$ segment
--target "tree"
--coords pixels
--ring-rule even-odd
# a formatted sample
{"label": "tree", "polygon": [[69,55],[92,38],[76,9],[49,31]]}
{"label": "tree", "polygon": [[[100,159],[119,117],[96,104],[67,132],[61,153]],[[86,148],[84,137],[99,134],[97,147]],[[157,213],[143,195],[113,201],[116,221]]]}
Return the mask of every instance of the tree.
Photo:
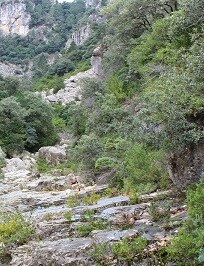
{"label": "tree", "polygon": [[23,109],[13,96],[0,101],[0,144],[9,156],[11,156],[14,154],[18,152],[22,152],[24,148],[24,144],[26,139],[25,130],[24,132],[25,124],[25,120],[24,120],[26,112],[24,108]]}
{"label": "tree", "polygon": [[36,151],[42,146],[47,146],[55,144],[58,139],[54,126],[52,122],[52,111],[49,105],[42,100],[41,98],[34,94],[30,93],[23,94],[19,100],[22,107],[26,110],[26,114],[24,118],[25,120],[25,131],[26,135],[25,148],[31,151]]}

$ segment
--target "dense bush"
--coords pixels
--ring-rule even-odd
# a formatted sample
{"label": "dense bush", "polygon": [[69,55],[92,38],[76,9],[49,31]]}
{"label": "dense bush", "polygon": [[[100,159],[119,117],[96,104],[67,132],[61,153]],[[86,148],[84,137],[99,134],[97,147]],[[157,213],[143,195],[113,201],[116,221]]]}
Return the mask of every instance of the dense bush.
{"label": "dense bush", "polygon": [[42,146],[51,145],[55,143],[58,139],[56,134],[55,129],[52,123],[52,113],[50,107],[37,96],[33,94],[25,93],[27,94],[20,94],[20,98],[16,98],[13,96],[0,100],[0,144],[9,156],[19,152],[22,152],[25,148],[31,151],[35,151]]}
{"label": "dense bush", "polygon": [[189,189],[187,196],[187,201],[189,218],[188,219],[183,226],[179,231],[178,235],[172,240],[171,244],[167,247],[167,251],[169,255],[170,260],[175,261],[176,265],[184,265],[188,266],[192,265],[196,265],[196,266],[200,265],[204,262],[203,257],[204,230],[204,209],[203,205],[204,197],[204,182],[202,181],[193,188]]}
{"label": "dense bush", "polygon": [[34,231],[34,228],[25,219],[21,214],[17,213],[11,214],[13,213],[1,213],[0,216],[0,240],[2,244],[0,248],[0,255],[1,261],[4,260],[4,256],[9,252],[9,247],[17,245],[15,246],[21,245],[25,243],[29,240],[31,236]]}
{"label": "dense bush", "polygon": [[25,118],[24,116],[25,122],[25,131],[26,135],[25,148],[31,151],[36,151],[42,146],[49,146],[55,144],[58,139],[52,120],[53,115],[50,106],[37,96],[33,94],[23,94],[19,101],[21,105],[26,111]]}
{"label": "dense bush", "polygon": [[37,79],[35,83],[33,85],[33,89],[36,91],[44,91],[53,89],[54,94],[55,93],[61,89],[62,89],[66,86],[64,84],[64,80],[63,78],[56,75],[45,75],[47,76],[42,76],[42,77]]}
{"label": "dense bush", "polygon": [[8,77],[6,78],[0,77],[0,100],[4,98],[12,96],[12,95],[16,93],[15,92],[19,89],[20,83],[18,79],[12,77]]}
{"label": "dense bush", "polygon": [[70,153],[71,151],[73,157],[77,162],[82,163],[84,169],[85,168],[86,170],[90,170],[94,169],[96,160],[98,159],[103,152],[104,146],[100,139],[93,135],[88,136],[84,134],[78,142],[74,149],[70,150]]}
{"label": "dense bush", "polygon": [[86,128],[87,116],[87,109],[82,105],[75,103],[77,102],[72,102],[68,104],[61,110],[61,111],[59,115],[65,122],[65,123],[69,130],[71,130],[72,134],[76,136],[83,135],[81,134],[85,133]]}
{"label": "dense bush", "polygon": [[158,188],[162,187],[162,183],[166,180],[168,175],[166,169],[165,154],[161,151],[157,151],[149,149],[143,145],[139,144],[133,144],[130,148],[126,150],[124,157],[124,169],[125,173],[124,178],[130,182],[125,181],[128,186],[128,182],[130,187],[132,186],[136,187],[142,184],[150,183],[155,184]]}

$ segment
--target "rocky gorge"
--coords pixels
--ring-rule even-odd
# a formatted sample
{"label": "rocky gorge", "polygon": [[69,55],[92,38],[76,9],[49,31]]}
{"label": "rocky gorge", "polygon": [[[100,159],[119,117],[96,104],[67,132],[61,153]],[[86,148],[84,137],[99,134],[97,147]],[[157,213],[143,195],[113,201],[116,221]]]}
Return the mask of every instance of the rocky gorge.
{"label": "rocky gorge", "polygon": [[[125,262],[109,251],[103,251],[98,257],[93,254],[98,245],[117,243],[125,238],[130,240],[140,236],[147,240],[147,246],[145,247],[146,257],[139,263],[136,257],[132,265],[158,265],[154,258],[150,255],[160,246],[165,246],[171,238],[176,232],[178,227],[186,217],[186,209],[184,204],[176,199],[174,191],[159,191],[141,196],[137,203],[132,203],[128,195],[123,195],[116,191],[108,191],[107,185],[89,184],[79,176],[73,173],[68,173],[64,174],[62,170],[58,170],[54,169],[48,174],[37,172],[35,163],[38,155],[25,154],[20,158],[6,159],[6,165],[3,169],[4,177],[1,182],[0,191],[0,195],[1,211],[9,213],[21,213],[34,229],[31,240],[27,243],[18,247],[12,245],[8,248],[7,259],[11,261],[3,265],[21,266],[80,265],[97,265],[97,261],[102,257],[106,265],[127,265]],[[43,154],[57,167],[56,161],[61,160],[64,153],[60,147],[45,147],[40,149],[39,154]],[[158,215],[168,210],[165,217],[158,219]],[[156,206],[158,213],[154,213],[153,206]],[[89,202],[90,197],[96,197]]]}
{"label": "rocky gorge", "polygon": [[0,27],[1,31],[0,64],[0,259],[0,266],[160,266],[204,266],[204,149],[203,132],[204,124],[203,71],[204,59],[203,10],[204,0],[131,1],[76,0],[71,3],[48,0],[1,0],[0,5]]}
{"label": "rocky gorge", "polygon": [[[85,178],[81,175],[67,170],[65,166],[60,167],[61,163],[68,163],[66,147],[72,140],[67,136],[61,135],[61,141],[54,147],[41,147],[36,154],[26,152],[20,156],[5,160],[5,165],[2,169],[2,175],[0,189],[0,196],[1,212],[10,215],[20,214],[32,228],[32,232],[26,244],[8,245],[5,257],[1,257],[4,266],[52,266],[84,265],[91,266],[100,263],[104,265],[129,265],[126,258],[121,258],[117,253],[111,252],[111,246],[125,240],[130,242],[135,239],[144,239],[146,244],[142,251],[145,255],[140,258],[132,258],[132,265],[159,265],[154,253],[161,247],[166,246],[169,241],[176,233],[178,228],[187,217],[186,210],[183,200],[178,198],[175,190],[157,191],[148,194],[144,194],[133,200],[128,194],[109,188],[107,181],[101,183],[101,177],[94,181]],[[69,90],[67,87],[56,94],[44,96],[48,102],[59,101],[63,104],[76,99],[81,93],[80,80],[86,77],[93,78],[97,77],[93,67],[91,70],[77,74],[65,82],[69,85]],[[38,158],[44,158],[49,164],[49,168],[46,173],[40,171],[37,166]],[[99,47],[94,55],[99,56]],[[1,158],[5,158],[5,154],[1,152]],[[98,247],[103,249],[98,253]]]}

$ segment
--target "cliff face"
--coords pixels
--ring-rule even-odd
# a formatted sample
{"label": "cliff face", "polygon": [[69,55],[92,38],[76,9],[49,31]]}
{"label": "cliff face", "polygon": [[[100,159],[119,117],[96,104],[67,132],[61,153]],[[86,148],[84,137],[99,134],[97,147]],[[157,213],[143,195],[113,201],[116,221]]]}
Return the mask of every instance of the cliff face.
{"label": "cliff face", "polygon": [[77,45],[81,45],[90,37],[92,33],[92,28],[91,30],[90,24],[88,24],[84,26],[77,30],[73,32],[71,37],[75,44]]}
{"label": "cliff face", "polygon": [[26,4],[21,0],[13,0],[9,1],[1,2],[0,7],[0,29],[6,34],[18,34],[24,36],[28,34],[29,28],[30,15],[26,12]]}

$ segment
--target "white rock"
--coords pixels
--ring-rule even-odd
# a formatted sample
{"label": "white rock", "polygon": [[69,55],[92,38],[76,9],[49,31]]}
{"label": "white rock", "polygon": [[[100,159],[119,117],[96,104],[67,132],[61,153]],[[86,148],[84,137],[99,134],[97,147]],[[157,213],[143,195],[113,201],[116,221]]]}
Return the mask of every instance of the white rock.
{"label": "white rock", "polygon": [[66,145],[62,145],[64,146],[53,146],[41,147],[38,152],[38,156],[40,156],[45,157],[47,161],[53,164],[57,164],[58,163],[62,160],[66,158]]}

